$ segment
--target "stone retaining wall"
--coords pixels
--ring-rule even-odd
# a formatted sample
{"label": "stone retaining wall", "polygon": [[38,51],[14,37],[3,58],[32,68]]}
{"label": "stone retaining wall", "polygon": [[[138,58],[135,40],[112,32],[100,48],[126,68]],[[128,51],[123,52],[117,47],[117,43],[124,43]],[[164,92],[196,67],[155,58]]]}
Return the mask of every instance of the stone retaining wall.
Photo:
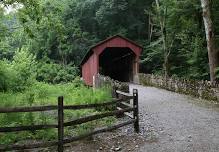
{"label": "stone retaining wall", "polygon": [[209,100],[211,100],[219,102],[219,85],[218,83],[214,83],[213,85],[208,81],[204,81],[190,80],[175,78],[168,78],[166,81],[164,77],[151,74],[146,74],[140,73],[139,76],[140,80],[140,84],[148,86],[152,86],[161,88],[172,91],[185,94],[190,95],[201,98]]}

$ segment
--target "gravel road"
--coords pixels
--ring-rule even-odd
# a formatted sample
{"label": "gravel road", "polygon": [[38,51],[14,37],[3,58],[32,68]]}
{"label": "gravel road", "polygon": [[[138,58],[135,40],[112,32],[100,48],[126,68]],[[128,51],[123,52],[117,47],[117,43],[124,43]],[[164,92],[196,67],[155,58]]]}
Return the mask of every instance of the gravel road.
{"label": "gravel road", "polygon": [[143,145],[139,147],[138,151],[143,152],[219,152],[219,108],[214,105],[206,104],[206,101],[197,99],[187,96],[164,90],[151,87],[145,87],[137,85],[130,85],[130,91],[134,88],[138,89],[139,97],[140,117],[140,121],[141,133],[145,138]]}

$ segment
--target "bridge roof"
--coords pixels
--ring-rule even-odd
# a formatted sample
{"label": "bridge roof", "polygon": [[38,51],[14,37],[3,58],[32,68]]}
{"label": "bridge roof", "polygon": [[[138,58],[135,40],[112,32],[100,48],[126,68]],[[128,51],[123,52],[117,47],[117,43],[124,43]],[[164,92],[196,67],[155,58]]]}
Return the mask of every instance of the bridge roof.
{"label": "bridge roof", "polygon": [[106,46],[108,47],[115,47],[113,46],[114,45],[110,46],[110,43],[109,42],[114,40],[116,39],[120,39],[120,41],[122,40],[126,42],[126,45],[123,44],[125,43],[122,43],[118,42],[116,46],[119,47],[117,46],[122,47],[129,46],[131,45],[136,47],[140,49],[141,50],[144,48],[133,41],[120,35],[115,35],[113,36],[108,38],[92,46],[88,51],[82,60],[80,65],[83,65],[89,58],[94,52],[96,48],[101,47],[103,45],[109,44],[109,45]]}

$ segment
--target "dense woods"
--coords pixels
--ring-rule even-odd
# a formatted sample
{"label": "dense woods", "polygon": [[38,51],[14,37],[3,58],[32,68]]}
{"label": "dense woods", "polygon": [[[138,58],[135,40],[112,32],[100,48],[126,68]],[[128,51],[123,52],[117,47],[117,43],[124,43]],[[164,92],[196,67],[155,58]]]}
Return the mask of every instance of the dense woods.
{"label": "dense woods", "polygon": [[[52,83],[67,82],[75,78],[79,73],[79,68],[80,62],[90,46],[99,41],[116,34],[124,36],[136,41],[144,47],[144,51],[140,61],[141,65],[141,72],[148,73],[164,74],[166,76],[175,76],[193,79],[206,79],[210,80],[210,73],[212,82],[218,75],[218,70],[215,68],[218,67],[218,19],[219,13],[217,9],[218,1],[198,0],[191,1],[189,0],[182,1],[176,0],[152,0],[148,1],[140,0],[123,0],[119,1],[115,0],[85,0],[81,1],[77,0],[39,0],[14,0],[10,1],[4,0],[1,3],[0,31],[1,29],[0,40],[0,54],[1,64],[0,77],[1,83],[10,84],[7,82],[1,82],[9,75],[14,75],[13,72],[20,73],[21,78],[23,71],[20,68],[15,66],[20,66],[33,75],[36,80]],[[5,10],[10,10],[11,7],[17,8],[7,14]],[[5,90],[7,86],[1,85],[1,89]],[[28,78],[32,77],[27,74],[23,74]],[[18,65],[23,64],[23,60],[26,60],[25,65]],[[28,69],[34,70],[31,73]]]}

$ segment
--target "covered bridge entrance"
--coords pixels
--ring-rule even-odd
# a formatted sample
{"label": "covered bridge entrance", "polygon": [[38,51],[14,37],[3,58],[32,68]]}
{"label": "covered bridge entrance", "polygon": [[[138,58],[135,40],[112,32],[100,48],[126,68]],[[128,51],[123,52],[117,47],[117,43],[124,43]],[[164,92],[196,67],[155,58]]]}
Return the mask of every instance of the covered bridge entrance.
{"label": "covered bridge entrance", "polygon": [[100,74],[111,77],[113,79],[118,80],[122,82],[131,82],[135,81],[138,77],[139,64],[138,62],[142,49],[143,48],[132,41],[128,39],[118,35],[115,36],[111,37],[97,44],[90,49],[82,61],[81,65],[82,71],[82,77],[86,84],[92,86],[93,82],[93,77],[99,73]]}

